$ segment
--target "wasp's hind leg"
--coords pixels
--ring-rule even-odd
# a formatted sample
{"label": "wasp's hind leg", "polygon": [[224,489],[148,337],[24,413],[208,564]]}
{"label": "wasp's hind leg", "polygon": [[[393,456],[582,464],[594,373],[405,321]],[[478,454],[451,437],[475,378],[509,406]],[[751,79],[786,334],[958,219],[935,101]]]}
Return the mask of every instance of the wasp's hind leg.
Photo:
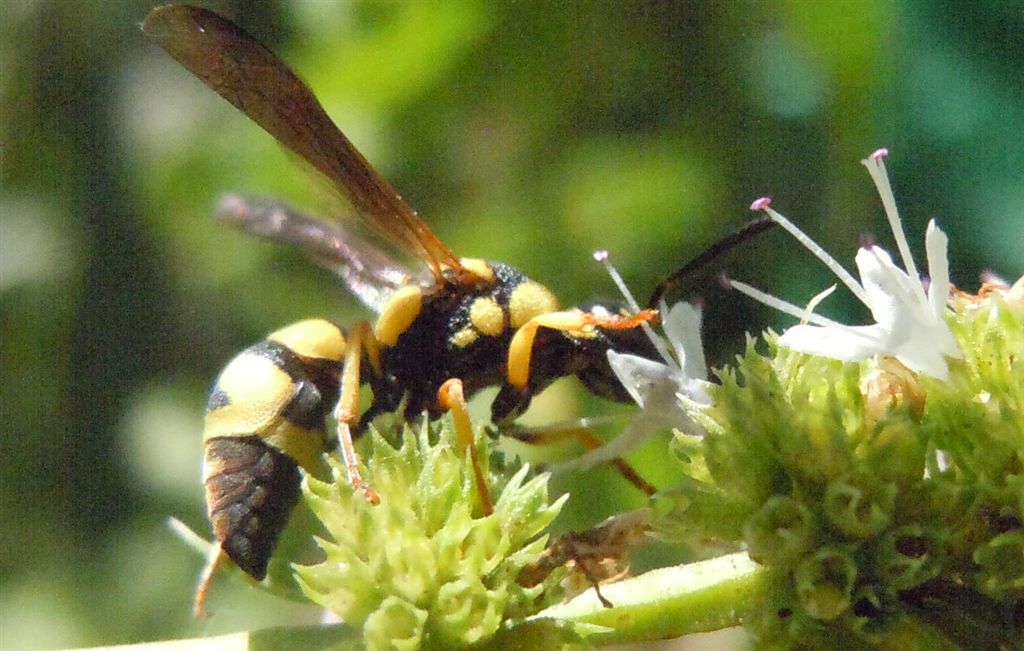
{"label": "wasp's hind leg", "polygon": [[469,449],[482,511],[485,516],[493,513],[493,502],[483,472],[474,438],[473,429],[464,395],[462,381],[458,379],[449,379],[439,388],[438,401],[442,408],[452,412],[457,439],[462,449]]}
{"label": "wasp's hind leg", "polygon": [[205,603],[214,575],[224,561],[230,560],[218,541],[213,545],[205,566],[203,570],[195,593],[193,605],[193,613],[196,618],[206,618]]}
{"label": "wasp's hind leg", "polygon": [[[604,443],[595,433],[585,426],[585,420],[580,421],[557,425],[535,428],[514,427],[509,430],[505,430],[501,432],[529,445],[544,445],[556,443],[569,439],[574,439],[589,451],[602,447]],[[620,457],[616,457],[608,461],[622,476],[639,490],[651,497],[658,490],[648,482],[624,459]]]}
{"label": "wasp's hind leg", "polygon": [[352,329],[345,352],[338,402],[334,410],[334,416],[337,422],[338,445],[346,467],[348,480],[354,489],[361,491],[368,502],[375,505],[380,502],[380,497],[361,476],[358,467],[359,459],[353,444],[352,427],[359,423],[359,397],[362,380],[361,369],[361,362],[364,352],[369,358],[372,366],[379,367],[379,349],[367,322],[361,322]]}

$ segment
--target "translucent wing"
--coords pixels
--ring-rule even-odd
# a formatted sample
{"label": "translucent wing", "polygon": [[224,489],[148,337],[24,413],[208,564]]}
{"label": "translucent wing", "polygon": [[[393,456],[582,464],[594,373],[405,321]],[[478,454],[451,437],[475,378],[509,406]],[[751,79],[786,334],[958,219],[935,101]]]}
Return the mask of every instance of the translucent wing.
{"label": "translucent wing", "polygon": [[370,225],[383,237],[427,262],[439,283],[443,280],[441,270],[444,265],[460,273],[463,269],[455,256],[385,179],[379,175],[331,120],[308,86],[296,76],[284,62],[238,26],[208,10],[183,4],[153,8],[141,28],[177,61],[263,128],[287,148],[300,156],[342,190]]}
{"label": "translucent wing", "polygon": [[405,284],[421,280],[371,243],[348,232],[337,222],[318,219],[305,214],[282,202],[268,198],[248,198],[232,194],[221,198],[215,214],[222,221],[248,234],[297,246],[319,264],[340,276],[351,291],[370,309],[379,313],[384,302],[393,290]]}

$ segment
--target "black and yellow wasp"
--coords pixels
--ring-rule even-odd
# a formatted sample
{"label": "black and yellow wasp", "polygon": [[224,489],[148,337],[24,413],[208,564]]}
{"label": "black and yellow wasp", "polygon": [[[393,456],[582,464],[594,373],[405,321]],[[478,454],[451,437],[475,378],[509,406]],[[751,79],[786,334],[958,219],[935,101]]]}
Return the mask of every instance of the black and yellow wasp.
{"label": "black and yellow wasp", "polygon": [[[374,416],[403,407],[406,419],[453,410],[460,442],[475,452],[464,398],[487,385],[501,387],[492,405],[493,423],[508,425],[528,406],[533,396],[557,378],[574,375],[594,394],[617,401],[629,400],[606,360],[609,349],[655,358],[657,351],[640,326],[657,318],[653,308],[630,314],[615,306],[597,304],[562,310],[553,292],[506,264],[456,257],[332,122],[310,89],[274,54],[239,27],[209,11],[185,5],[154,8],[142,26],[172,57],[344,191],[366,225],[398,250],[424,262],[423,272],[409,272],[372,244],[345,231],[339,223],[313,219],[277,202],[227,197],[220,212],[250,233],[297,245],[343,278],[350,289],[379,315],[374,325],[364,322],[346,330],[324,319],[305,320],[277,331],[234,358],[221,373],[208,401],[204,432],[206,500],[217,543],[196,595],[196,611],[201,613],[209,580],[225,556],[258,581],[263,578],[277,541],[300,494],[300,467],[312,472],[326,452],[339,448],[352,485],[374,504],[380,499],[360,475],[353,440]],[[477,482],[483,512],[491,511],[490,497],[477,463]],[[367,413],[359,414],[359,391],[369,384],[373,398]],[[652,306],[672,280],[671,276],[656,290]]]}

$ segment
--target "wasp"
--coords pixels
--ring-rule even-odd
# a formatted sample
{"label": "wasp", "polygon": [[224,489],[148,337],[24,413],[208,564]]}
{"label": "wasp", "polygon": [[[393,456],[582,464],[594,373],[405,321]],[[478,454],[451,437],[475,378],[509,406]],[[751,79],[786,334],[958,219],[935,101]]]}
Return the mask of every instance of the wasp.
{"label": "wasp", "polygon": [[[214,570],[227,558],[256,580],[263,580],[277,541],[300,494],[301,471],[316,472],[326,452],[340,451],[351,485],[373,504],[380,498],[361,476],[353,441],[376,415],[403,409],[407,421],[425,413],[434,418],[451,409],[460,443],[475,454],[465,399],[484,386],[500,387],[490,409],[493,423],[508,426],[528,407],[533,396],[559,377],[575,376],[594,394],[617,402],[630,400],[606,361],[609,349],[655,358],[658,354],[641,327],[657,318],[656,309],[629,313],[616,305],[597,303],[563,310],[553,292],[505,263],[456,257],[334,124],[312,92],[277,56],[238,26],[206,9],[173,4],[151,10],[142,29],[177,61],[330,181],[349,198],[362,224],[395,249],[422,262],[422,270],[408,270],[375,245],[347,231],[339,222],[315,219],[279,202],[228,196],[222,203],[219,214],[249,233],[297,245],[322,265],[336,271],[355,295],[378,314],[375,323],[360,322],[347,330],[325,319],[310,319],[282,328],[235,357],[222,371],[208,399],[204,429],[204,480],[207,508],[217,542],[196,594],[195,611],[200,615]],[[473,458],[482,512],[489,513],[493,506],[477,460]],[[370,407],[360,415],[360,390],[368,385],[372,392]],[[674,279],[670,277],[656,290],[652,306]]]}

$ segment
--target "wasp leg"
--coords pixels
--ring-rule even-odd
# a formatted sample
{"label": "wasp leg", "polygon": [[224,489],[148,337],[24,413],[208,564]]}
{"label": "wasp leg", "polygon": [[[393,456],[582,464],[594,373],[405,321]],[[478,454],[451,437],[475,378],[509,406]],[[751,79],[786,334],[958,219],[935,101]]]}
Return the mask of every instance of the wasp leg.
{"label": "wasp leg", "polygon": [[[542,327],[567,332],[581,332],[594,328],[602,328],[611,330],[636,328],[657,318],[657,312],[653,310],[643,310],[634,315],[626,316],[611,314],[602,315],[576,310],[571,310],[537,315],[517,330],[509,347],[507,374],[508,384],[524,393],[528,388],[534,342],[538,329]],[[596,449],[604,444],[592,431],[584,427],[565,427],[539,431],[520,430],[512,432],[512,436],[527,443],[543,444],[573,437],[588,449]],[[609,461],[629,482],[648,495],[653,495],[657,490],[639,475],[624,459],[617,457]]]}
{"label": "wasp leg", "polygon": [[359,394],[361,381],[360,366],[362,356],[369,346],[371,353],[377,349],[371,340],[373,335],[367,322],[361,322],[352,329],[345,352],[338,402],[333,413],[337,421],[337,427],[339,447],[346,467],[349,482],[355,490],[361,491],[368,502],[375,505],[379,503],[380,497],[361,476],[358,468],[359,458],[354,448],[351,427],[358,422]]}
{"label": "wasp leg", "polygon": [[193,607],[193,613],[196,618],[206,618],[205,604],[208,592],[215,574],[223,562],[229,558],[218,542],[212,546],[207,562],[204,568],[199,581],[194,598]]}
{"label": "wasp leg", "polygon": [[482,509],[485,516],[493,514],[493,502],[483,472],[474,440],[473,429],[463,391],[463,385],[461,380],[453,378],[443,383],[439,390],[438,401],[442,408],[452,412],[457,439],[461,447],[469,449]]}
{"label": "wasp leg", "polygon": [[[508,432],[503,432],[522,442],[532,445],[544,445],[558,442],[573,438],[589,450],[597,449],[605,443],[593,432],[585,427],[568,425],[560,427],[531,429],[523,428],[516,428]],[[627,461],[619,456],[608,461],[623,477],[641,491],[650,496],[655,494],[657,489],[645,480]]]}

